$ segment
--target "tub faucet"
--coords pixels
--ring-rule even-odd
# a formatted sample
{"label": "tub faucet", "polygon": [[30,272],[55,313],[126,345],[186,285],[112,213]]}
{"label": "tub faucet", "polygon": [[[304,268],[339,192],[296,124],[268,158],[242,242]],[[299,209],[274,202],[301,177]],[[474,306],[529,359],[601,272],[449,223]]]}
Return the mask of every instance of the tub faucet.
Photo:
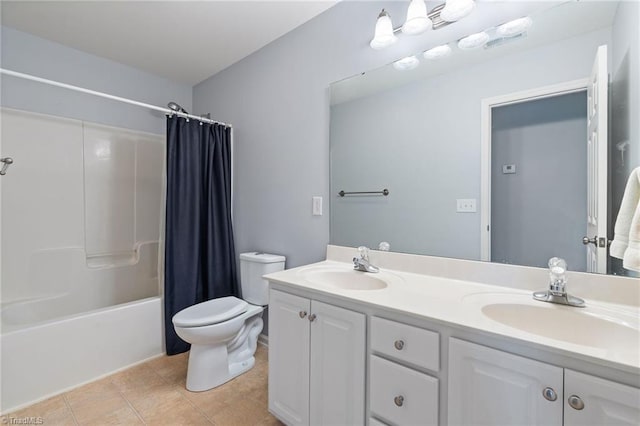
{"label": "tub faucet", "polygon": [[536,300],[547,302],[560,304],[577,307],[585,307],[585,301],[579,298],[571,296],[566,292],[566,287],[567,279],[565,274],[567,269],[566,261],[560,258],[554,257],[549,260],[548,264],[550,269],[550,275],[549,289],[545,291],[534,292],[532,297]]}
{"label": "tub faucet", "polygon": [[358,249],[360,257],[354,257],[353,260],[354,266],[354,270],[363,271],[361,272],[377,273],[379,272],[379,268],[371,264],[369,260],[369,249],[364,246],[360,246]]}

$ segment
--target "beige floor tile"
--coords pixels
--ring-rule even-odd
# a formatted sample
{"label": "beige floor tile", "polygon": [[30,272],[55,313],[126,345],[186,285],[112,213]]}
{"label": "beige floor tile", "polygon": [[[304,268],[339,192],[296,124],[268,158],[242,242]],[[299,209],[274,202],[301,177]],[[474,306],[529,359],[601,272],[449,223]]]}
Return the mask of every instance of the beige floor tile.
{"label": "beige floor tile", "polygon": [[126,394],[129,401],[147,424],[154,425],[187,425],[210,424],[206,417],[199,412],[194,405],[177,390],[173,387],[168,388],[160,388],[149,392],[139,391],[139,393],[131,392]]}
{"label": "beige floor tile", "polygon": [[119,395],[115,396],[88,400],[72,405],[72,410],[76,420],[81,425],[114,424],[131,424],[140,423],[140,420],[124,398]]}
{"label": "beige floor tile", "polygon": [[2,417],[4,424],[11,424],[12,421],[18,425],[21,419],[36,417],[34,418],[42,418],[43,424],[50,425],[76,425],[75,421],[69,408],[62,395],[59,395],[46,400]]}
{"label": "beige floor tile", "polygon": [[217,388],[203,392],[188,392],[185,387],[188,353],[170,357],[164,356],[108,377],[11,414],[15,417],[43,417],[46,425],[132,425],[145,423],[152,426],[157,425],[163,426],[186,425],[248,426],[252,425],[277,426],[283,425],[267,411],[268,397],[267,390],[268,370],[267,349],[259,344],[256,354],[256,365],[244,374]]}
{"label": "beige floor tile", "polygon": [[265,409],[256,402],[250,399],[243,398],[238,400],[232,405],[224,409],[209,416],[217,426],[248,426],[261,424],[266,418]]}
{"label": "beige floor tile", "polygon": [[112,384],[121,392],[125,392],[140,388],[144,388],[148,389],[154,387],[166,386],[166,381],[145,363],[116,374],[110,377]]}
{"label": "beige floor tile", "polygon": [[277,419],[277,418],[270,414],[269,414],[264,418],[262,419],[260,423],[257,424],[260,426],[282,426],[285,424],[281,422]]}
{"label": "beige floor tile", "polygon": [[185,353],[171,356],[166,356],[158,358],[147,363],[148,366],[157,374],[170,383],[179,383],[185,380],[187,371],[188,359],[188,352]]}
{"label": "beige floor tile", "polygon": [[118,389],[111,382],[110,377],[108,377],[75,389],[66,393],[65,396],[72,409],[79,404],[85,404],[91,401],[99,401],[105,399],[113,398],[119,396]]}

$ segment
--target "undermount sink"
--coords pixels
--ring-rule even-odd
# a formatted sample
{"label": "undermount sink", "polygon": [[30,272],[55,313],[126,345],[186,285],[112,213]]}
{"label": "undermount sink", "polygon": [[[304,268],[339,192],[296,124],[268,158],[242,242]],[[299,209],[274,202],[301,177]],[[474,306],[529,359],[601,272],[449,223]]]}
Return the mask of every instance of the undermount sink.
{"label": "undermount sink", "polygon": [[535,301],[526,295],[516,295],[477,293],[465,297],[464,301],[478,304],[484,316],[501,324],[533,334],[573,344],[596,347],[618,347],[622,344],[632,350],[637,350],[640,344],[640,331],[637,317],[624,311],[611,309],[599,306],[589,305],[585,309]]}
{"label": "undermount sink", "polygon": [[312,267],[301,270],[300,273],[304,279],[314,284],[342,290],[380,290],[386,288],[393,277],[386,273],[370,273],[357,271],[346,267],[326,267]]}

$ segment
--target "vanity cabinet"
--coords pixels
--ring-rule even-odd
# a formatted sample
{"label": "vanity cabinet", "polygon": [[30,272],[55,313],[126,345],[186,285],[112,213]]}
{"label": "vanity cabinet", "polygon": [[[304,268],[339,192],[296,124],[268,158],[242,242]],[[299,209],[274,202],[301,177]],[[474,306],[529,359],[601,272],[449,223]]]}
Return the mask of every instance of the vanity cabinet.
{"label": "vanity cabinet", "polygon": [[476,424],[480,425],[513,424],[534,424],[575,426],[582,425],[640,425],[640,389],[602,379],[457,339],[451,338],[449,342],[449,363],[448,420],[450,425]]}
{"label": "vanity cabinet", "polygon": [[269,318],[269,409],[288,425],[353,425],[365,423],[365,359],[366,318],[364,314],[284,292],[270,289]]}
{"label": "vanity cabinet", "polygon": [[[372,353],[369,360],[369,397],[371,414],[377,418],[398,425],[437,425],[439,420],[439,379],[421,371],[427,369],[435,372],[439,371],[439,334],[435,332],[394,321],[372,316],[370,324],[370,345]],[[377,419],[369,424],[378,424]]]}

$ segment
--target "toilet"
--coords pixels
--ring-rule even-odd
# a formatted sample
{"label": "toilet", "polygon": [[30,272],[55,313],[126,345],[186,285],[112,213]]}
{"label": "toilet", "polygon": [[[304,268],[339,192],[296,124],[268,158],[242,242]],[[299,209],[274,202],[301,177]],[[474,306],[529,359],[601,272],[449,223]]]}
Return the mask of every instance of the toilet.
{"label": "toilet", "polygon": [[177,336],[191,344],[188,365],[186,388],[190,391],[205,391],[216,387],[251,369],[255,363],[254,354],[256,350],[258,337],[263,328],[262,312],[268,303],[268,282],[261,277],[266,274],[283,270],[285,263],[285,256],[252,252],[240,254],[240,282],[243,300],[232,296],[214,299],[188,307],[175,314],[172,320]]}

